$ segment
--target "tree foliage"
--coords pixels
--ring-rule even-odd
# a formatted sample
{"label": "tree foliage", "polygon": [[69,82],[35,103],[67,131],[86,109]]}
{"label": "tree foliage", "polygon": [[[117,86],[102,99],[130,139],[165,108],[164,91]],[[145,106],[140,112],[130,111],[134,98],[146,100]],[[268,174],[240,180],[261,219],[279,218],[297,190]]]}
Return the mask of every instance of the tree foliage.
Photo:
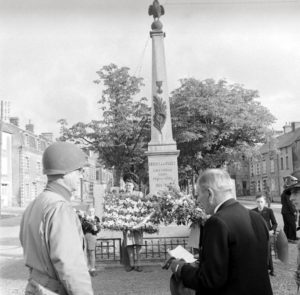
{"label": "tree foliage", "polygon": [[171,93],[171,103],[172,121],[174,138],[180,151],[179,162],[179,170],[181,182],[192,177],[193,174],[198,174],[200,170],[210,167],[219,167],[236,160],[242,155],[245,156],[251,155],[253,149],[256,144],[264,142],[266,129],[275,119],[266,107],[263,106],[256,100],[259,96],[257,91],[246,89],[238,84],[229,84],[224,80],[215,81],[211,79],[200,81],[193,78],[179,80],[182,85]]}
{"label": "tree foliage", "polygon": [[110,64],[101,68],[97,73],[98,77],[94,82],[103,86],[101,99],[99,101],[101,120],[94,120],[89,123],[78,122],[69,128],[65,120],[60,120],[61,128],[61,140],[71,140],[83,144],[89,149],[91,149],[99,153],[99,159],[106,168],[114,168],[117,173],[116,181],[115,185],[117,185],[121,175],[127,171],[140,172],[135,170],[143,164],[145,160],[145,150],[150,139],[150,110],[144,97],[137,100],[136,95],[140,92],[140,88],[144,85],[142,80],[144,79],[129,75],[129,68],[125,67],[120,68],[114,64]]}

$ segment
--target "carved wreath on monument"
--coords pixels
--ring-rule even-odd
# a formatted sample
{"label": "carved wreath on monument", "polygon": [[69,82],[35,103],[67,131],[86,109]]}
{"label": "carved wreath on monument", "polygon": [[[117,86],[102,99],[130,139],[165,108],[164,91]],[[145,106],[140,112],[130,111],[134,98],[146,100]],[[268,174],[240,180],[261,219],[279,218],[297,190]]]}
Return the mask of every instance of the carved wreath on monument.
{"label": "carved wreath on monument", "polygon": [[166,111],[167,105],[166,107],[166,102],[160,97],[156,95],[154,95],[153,98],[154,111],[153,122],[154,127],[158,129],[161,132],[162,129],[165,124],[166,118],[167,116]]}

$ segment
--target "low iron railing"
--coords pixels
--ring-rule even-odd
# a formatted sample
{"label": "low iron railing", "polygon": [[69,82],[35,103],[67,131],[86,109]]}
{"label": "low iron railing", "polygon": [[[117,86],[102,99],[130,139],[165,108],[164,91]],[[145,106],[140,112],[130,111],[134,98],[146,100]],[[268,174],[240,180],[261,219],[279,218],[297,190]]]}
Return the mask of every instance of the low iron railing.
{"label": "low iron railing", "polygon": [[[150,238],[148,237],[143,239],[144,242],[140,253],[140,257],[141,261],[165,261],[168,256],[167,250],[173,249],[180,245],[189,251],[193,250],[188,246],[188,237],[162,237]],[[98,238],[96,245],[96,258],[97,262],[121,262],[122,258],[122,252],[121,248],[122,242],[121,238]],[[271,245],[272,255],[276,258],[278,257],[277,250],[275,245],[276,237],[271,237]]]}
{"label": "low iron railing", "polygon": [[[148,237],[143,239],[143,245],[140,253],[141,261],[162,261],[166,260],[167,256],[167,252],[169,249],[173,249],[179,245],[189,250],[187,240],[188,242],[188,237],[164,237],[148,238]],[[99,262],[120,262],[122,258],[121,242],[121,238],[98,238],[96,245],[96,260]]]}

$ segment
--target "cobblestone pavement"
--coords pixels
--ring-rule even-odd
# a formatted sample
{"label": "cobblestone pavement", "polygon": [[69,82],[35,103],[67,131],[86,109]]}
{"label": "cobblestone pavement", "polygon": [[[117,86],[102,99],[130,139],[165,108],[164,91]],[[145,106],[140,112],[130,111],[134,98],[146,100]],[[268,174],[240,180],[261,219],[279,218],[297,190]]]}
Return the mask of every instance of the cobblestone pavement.
{"label": "cobblestone pavement", "polygon": [[[111,295],[118,294],[123,295],[130,294],[134,295],[143,294],[147,295],[162,294],[169,294],[169,285],[170,271],[162,270],[160,265],[145,266],[142,273],[133,271],[128,273],[120,265],[116,267],[108,267],[103,270],[99,271],[97,276],[92,278],[93,287],[96,295]],[[24,290],[26,285],[28,272],[24,264],[22,250],[18,237],[20,216],[11,216],[0,220],[0,295],[13,295],[24,294]],[[163,229],[163,235],[181,236],[180,235],[186,236],[188,232],[188,228],[179,227],[175,233],[176,226],[172,226],[168,229]],[[99,264],[99,269],[102,267]],[[105,233],[107,236],[109,233]]]}
{"label": "cobblestone pavement", "polygon": [[[154,266],[146,266],[141,273],[133,271],[129,273],[125,272],[122,267],[107,268],[98,272],[97,276],[92,278],[93,286],[96,295],[112,295],[116,294],[125,295],[130,294],[134,295],[143,294],[147,295],[162,294],[160,295],[169,294],[169,285],[170,271],[162,270],[160,265]],[[15,214],[0,220],[0,295],[14,295],[23,294],[27,279],[27,270],[23,263],[22,250],[18,237],[20,218],[20,214]],[[165,228],[161,231],[161,235],[166,236],[186,236],[188,232],[188,228],[184,227],[175,227]],[[280,212],[280,205],[274,204],[273,208],[280,228],[282,228],[282,220]],[[254,207],[254,202],[242,202],[248,207]],[[109,233],[105,233],[107,236]]]}

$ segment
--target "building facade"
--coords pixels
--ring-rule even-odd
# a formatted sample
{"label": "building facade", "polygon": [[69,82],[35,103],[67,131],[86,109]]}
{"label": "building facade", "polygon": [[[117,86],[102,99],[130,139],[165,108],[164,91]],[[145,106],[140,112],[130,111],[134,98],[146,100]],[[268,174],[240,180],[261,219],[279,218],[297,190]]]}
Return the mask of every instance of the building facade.
{"label": "building facade", "polygon": [[231,177],[235,182],[236,192],[236,196],[238,197],[245,196],[249,196],[250,194],[250,186],[249,165],[249,161],[245,158],[244,158],[240,161],[234,162],[227,166],[227,170]]}
{"label": "building facade", "polygon": [[25,206],[41,192],[46,183],[46,178],[42,173],[42,155],[47,146],[52,143],[52,137],[47,136],[34,134],[34,127],[32,123],[27,124],[25,129],[19,128],[17,118],[11,118],[10,122],[3,122],[2,129],[2,139],[1,186],[1,199],[3,207],[8,206]]}
{"label": "building facade", "polygon": [[258,193],[264,193],[268,192],[273,200],[278,201],[280,200],[280,196],[283,190],[283,178],[288,175],[289,175],[295,171],[300,169],[300,122],[293,122],[284,126],[284,133],[276,137],[275,138],[273,143],[269,142],[259,148],[260,156],[251,160],[249,165],[250,169],[250,194],[255,195]]}
{"label": "building facade", "polygon": [[80,200],[82,202],[95,203],[94,198],[97,198],[97,193],[95,193],[95,185],[101,185],[105,187],[105,190],[109,190],[113,183],[113,179],[112,172],[108,170],[104,169],[104,167],[99,164],[98,154],[88,150],[87,155],[87,167],[84,167],[84,171],[83,176],[80,183],[80,187],[78,188],[77,192],[74,196],[74,199]]}
{"label": "building facade", "polygon": [[[37,136],[34,132],[34,125],[30,123],[26,125],[25,129],[20,128],[18,118],[14,117],[8,122],[2,122],[2,129],[1,178],[1,203],[2,207],[9,207],[13,206],[24,207],[26,206],[43,191],[47,181],[47,177],[43,175],[42,156],[44,151],[53,141],[53,133],[43,133]],[[112,183],[112,173],[104,168],[99,163],[97,154],[90,152],[86,152],[88,165],[84,169],[84,175],[73,198],[82,201],[94,202],[94,188],[96,184],[100,185],[104,184],[109,187]]]}

